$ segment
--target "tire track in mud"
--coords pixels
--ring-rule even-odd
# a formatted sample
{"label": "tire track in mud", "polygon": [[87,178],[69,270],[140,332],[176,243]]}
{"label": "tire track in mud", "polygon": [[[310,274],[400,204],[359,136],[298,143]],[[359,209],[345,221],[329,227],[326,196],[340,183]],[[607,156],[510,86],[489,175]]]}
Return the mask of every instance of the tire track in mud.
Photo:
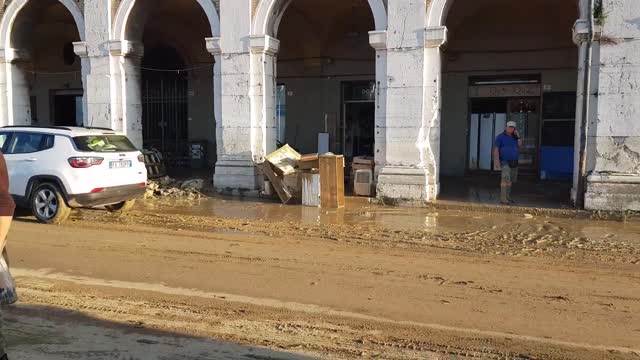
{"label": "tire track in mud", "polygon": [[[437,358],[438,354],[491,359],[519,359],[554,358],[597,359],[608,353],[608,358],[635,359],[640,353],[640,349],[569,342],[532,336],[409,321],[399,321],[313,305],[275,300],[170,287],[160,284],[155,284],[114,281],[55,273],[45,270],[13,269],[20,282],[21,292],[26,304],[43,305],[84,311],[90,314],[146,326],[185,330],[190,334],[215,336],[227,340],[261,344],[268,347],[295,350],[313,351],[339,358],[343,356],[356,357],[384,353],[384,358],[411,359]],[[194,306],[193,299],[206,300],[206,306]],[[264,315],[271,311],[277,312],[275,319]],[[116,290],[116,297],[106,295],[110,290]],[[141,299],[130,294],[146,294]],[[172,302],[168,297],[181,300]],[[557,301],[568,301],[559,297]],[[428,279],[440,281],[437,277]]]}
{"label": "tire track in mud", "polygon": [[295,222],[257,220],[172,214],[152,214],[142,211],[135,211],[122,215],[106,214],[93,211],[80,212],[76,218],[76,222],[92,223],[107,229],[117,223],[131,231],[150,231],[137,227],[152,226],[158,230],[169,229],[176,231],[190,230],[208,233],[227,233],[236,234],[243,233],[267,236],[271,238],[284,239],[291,237],[320,239],[364,246],[371,246],[385,248],[406,248],[416,250],[426,250],[433,248],[473,253],[515,257],[528,256],[598,263],[611,263],[640,265],[640,238],[633,240],[618,240],[613,232],[587,234],[570,230],[564,226],[556,224],[554,219],[522,220],[503,225],[488,225],[478,230],[432,230],[391,229],[375,225],[339,224],[305,225]]}

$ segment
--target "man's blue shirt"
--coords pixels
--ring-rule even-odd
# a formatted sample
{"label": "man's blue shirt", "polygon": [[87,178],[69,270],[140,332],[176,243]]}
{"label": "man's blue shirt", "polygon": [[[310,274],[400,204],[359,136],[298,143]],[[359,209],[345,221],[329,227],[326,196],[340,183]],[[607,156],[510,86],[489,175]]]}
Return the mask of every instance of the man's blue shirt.
{"label": "man's blue shirt", "polygon": [[504,132],[496,138],[495,145],[499,150],[499,156],[501,161],[515,161],[519,160],[519,149],[518,140],[514,137],[510,136]]}

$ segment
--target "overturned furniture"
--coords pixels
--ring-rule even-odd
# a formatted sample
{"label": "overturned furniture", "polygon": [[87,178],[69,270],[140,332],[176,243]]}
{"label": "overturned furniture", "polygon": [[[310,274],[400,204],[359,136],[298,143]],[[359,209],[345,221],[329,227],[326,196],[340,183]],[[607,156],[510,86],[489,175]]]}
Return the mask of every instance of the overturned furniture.
{"label": "overturned furniture", "polygon": [[291,202],[294,197],[299,194],[300,188],[299,183],[300,179],[296,167],[301,155],[288,145],[284,146],[266,156],[264,162],[257,164],[258,168],[268,180],[270,185],[278,195],[283,204],[287,204]]}
{"label": "overturned furniture", "polygon": [[294,200],[301,201],[304,206],[321,206],[325,208],[343,208],[345,203],[344,190],[344,171],[345,161],[342,155],[327,154],[323,155],[313,154],[301,155],[288,145],[284,146],[266,156],[265,161],[255,165],[266,178],[264,193],[269,194],[271,189],[275,191],[283,204],[291,204]]}

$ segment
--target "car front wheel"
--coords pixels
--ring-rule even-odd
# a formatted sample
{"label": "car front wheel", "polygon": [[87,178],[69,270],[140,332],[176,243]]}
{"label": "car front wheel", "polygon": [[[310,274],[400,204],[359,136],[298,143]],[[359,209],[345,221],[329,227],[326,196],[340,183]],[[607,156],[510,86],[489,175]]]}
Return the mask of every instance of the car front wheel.
{"label": "car front wheel", "polygon": [[71,213],[71,209],[66,204],[63,194],[55,185],[49,183],[45,183],[38,186],[35,190],[31,198],[31,205],[33,213],[37,220],[43,223],[50,224],[60,224],[66,220],[67,220]]}

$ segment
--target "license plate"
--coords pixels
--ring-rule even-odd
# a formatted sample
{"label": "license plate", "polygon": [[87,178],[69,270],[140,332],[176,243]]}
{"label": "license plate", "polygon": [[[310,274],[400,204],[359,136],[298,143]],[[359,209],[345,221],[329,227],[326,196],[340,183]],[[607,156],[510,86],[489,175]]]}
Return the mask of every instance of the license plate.
{"label": "license plate", "polygon": [[110,169],[117,169],[128,168],[132,167],[132,161],[128,160],[124,160],[122,161],[111,161],[109,164]]}

